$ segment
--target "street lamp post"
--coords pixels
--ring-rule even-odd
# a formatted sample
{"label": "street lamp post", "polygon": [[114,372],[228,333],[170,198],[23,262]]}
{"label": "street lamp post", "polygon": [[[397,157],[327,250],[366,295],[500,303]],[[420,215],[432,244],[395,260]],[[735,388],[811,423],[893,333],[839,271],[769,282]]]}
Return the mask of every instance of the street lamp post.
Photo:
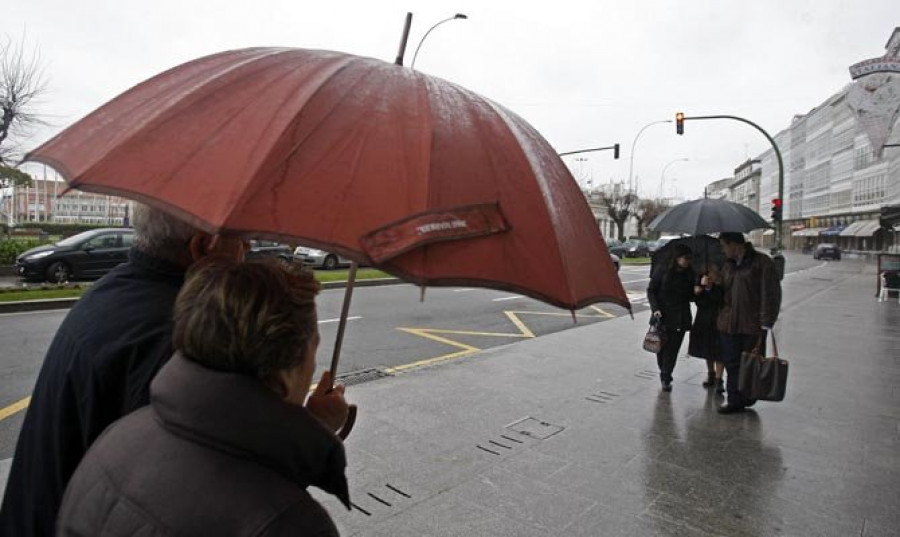
{"label": "street lamp post", "polygon": [[633,141],[631,148],[630,156],[629,173],[629,189],[633,188],[633,174],[634,152],[636,144],[639,138],[644,131],[649,127],[658,124],[667,123],[671,123],[673,120],[660,120],[649,123],[641,128],[638,132]]}
{"label": "street lamp post", "polygon": [[665,165],[662,171],[661,175],[659,191],[659,195],[660,199],[664,198],[665,192],[664,188],[665,178],[665,174],[668,168],[675,163],[689,161],[689,158],[680,158],[671,161]]}
{"label": "street lamp post", "polygon": [[417,46],[413,59],[410,65],[410,69],[414,69],[415,64],[417,56],[422,45],[427,37],[435,28],[444,23],[448,22],[452,20],[461,19],[468,19],[467,15],[460,13],[458,13],[453,16],[438,22],[429,29],[424,35]]}

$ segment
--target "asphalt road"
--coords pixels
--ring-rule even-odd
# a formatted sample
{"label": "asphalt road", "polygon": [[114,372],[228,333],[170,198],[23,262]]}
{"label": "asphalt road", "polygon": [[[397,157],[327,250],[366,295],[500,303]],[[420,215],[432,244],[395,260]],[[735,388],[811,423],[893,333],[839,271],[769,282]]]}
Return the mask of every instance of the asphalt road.
{"label": "asphalt road", "polygon": [[[531,299],[508,293],[481,289],[429,288],[422,303],[419,289],[408,284],[355,289],[341,360],[339,375],[374,369],[396,374],[410,368],[427,366],[475,353],[494,346],[512,344],[527,338],[536,337],[628,314],[627,310],[614,305],[602,304],[578,311],[575,323],[570,312],[557,309]],[[0,460],[11,457],[24,412],[12,406],[29,396],[47,348],[66,311],[0,314]],[[329,290],[322,293],[318,301],[322,341],[317,358],[320,372],[329,366],[344,290]],[[646,308],[645,290],[649,279],[649,266],[622,266],[620,276],[636,312]],[[823,264],[807,256],[788,256],[788,273]]]}

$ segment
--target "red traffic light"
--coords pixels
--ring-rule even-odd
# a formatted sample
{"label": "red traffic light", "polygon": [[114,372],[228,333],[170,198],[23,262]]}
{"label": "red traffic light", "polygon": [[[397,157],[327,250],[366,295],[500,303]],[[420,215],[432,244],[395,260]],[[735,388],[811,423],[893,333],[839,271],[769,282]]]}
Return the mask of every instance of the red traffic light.
{"label": "red traffic light", "polygon": [[676,132],[679,136],[684,134],[684,114],[680,112],[675,115],[676,121]]}
{"label": "red traffic light", "polygon": [[776,198],[772,200],[772,205],[775,207],[782,207],[782,199],[778,198]]}

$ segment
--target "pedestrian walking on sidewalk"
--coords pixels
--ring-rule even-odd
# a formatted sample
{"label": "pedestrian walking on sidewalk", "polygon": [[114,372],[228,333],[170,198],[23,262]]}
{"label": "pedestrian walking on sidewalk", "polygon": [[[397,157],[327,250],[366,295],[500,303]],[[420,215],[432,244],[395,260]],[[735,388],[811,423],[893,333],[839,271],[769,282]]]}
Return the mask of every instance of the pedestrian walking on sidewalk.
{"label": "pedestrian walking on sidewalk", "polygon": [[311,396],[306,399],[316,367],[315,357],[319,341],[315,300],[320,287],[310,272],[269,259],[242,263],[224,259],[209,259],[192,268],[175,304],[173,342],[177,352],[163,367],[150,386],[150,404],[116,422],[95,442],[73,475],[59,511],[58,536],[205,535],[254,536],[309,535],[326,536],[339,534],[326,510],[306,491],[312,485],[336,496],[350,509],[344,447],[337,434],[349,414],[341,385],[331,388],[330,374],[325,372]]}
{"label": "pedestrian walking on sidewalk", "polygon": [[704,268],[703,273],[695,289],[696,312],[689,339],[688,354],[693,357],[705,359],[707,366],[707,379],[701,384],[707,388],[715,388],[717,393],[724,393],[725,389],[723,384],[724,364],[721,360],[720,338],[717,326],[717,319],[722,302],[722,287],[716,284],[720,281],[720,270],[715,264]]}
{"label": "pedestrian walking on sidewalk", "polygon": [[0,514],[0,536],[53,536],[57,512],[67,483],[85,452],[106,427],[120,417],[148,404],[150,382],[172,354],[172,308],[188,267],[200,259],[210,256],[223,256],[238,260],[243,258],[247,243],[241,239],[208,234],[161,211],[138,204],[134,210],[135,244],[130,253],[128,262],[118,266],[91,287],[70,311],[58,329],[44,359],[18,439]]}
{"label": "pedestrian walking on sidewalk", "polygon": [[652,310],[652,322],[658,322],[664,337],[664,342],[657,358],[663,392],[672,390],[672,375],[685,333],[691,329],[692,319],[690,304],[695,295],[695,276],[691,266],[692,251],[687,245],[678,244],[667,267],[661,267],[652,275],[647,291],[648,301]]}
{"label": "pedestrian walking on sidewalk", "polygon": [[720,333],[721,353],[727,374],[726,379],[727,403],[717,410],[724,414],[742,412],[746,407],[754,405],[755,401],[744,398],[738,388],[738,382],[741,354],[760,344],[760,352],[765,353],[766,330],[771,330],[777,320],[781,301],[781,289],[774,263],[767,255],[756,251],[752,244],[746,241],[742,233],[721,233],[719,239],[727,259],[722,271],[721,286],[723,294],[723,303],[717,319],[717,327]]}

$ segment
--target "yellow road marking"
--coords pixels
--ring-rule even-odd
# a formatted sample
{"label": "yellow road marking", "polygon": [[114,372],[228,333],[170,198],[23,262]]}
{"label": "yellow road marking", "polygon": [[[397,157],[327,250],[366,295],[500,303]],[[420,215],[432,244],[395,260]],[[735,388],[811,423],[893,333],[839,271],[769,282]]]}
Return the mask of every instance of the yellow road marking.
{"label": "yellow road marking", "polygon": [[31,397],[29,396],[15,403],[4,408],[0,409],[0,421],[5,419],[27,408],[30,402]]}
{"label": "yellow road marking", "polygon": [[596,311],[602,315],[603,317],[610,318],[614,318],[617,316],[615,315],[610,313],[599,307],[591,305],[590,308]]}
{"label": "yellow road marking", "polygon": [[[409,369],[433,364],[467,356],[484,350],[447,337],[443,337],[436,334],[493,337],[520,338],[535,338],[536,336],[521,319],[519,315],[537,315],[570,317],[571,313],[528,311],[504,311],[504,313],[519,331],[518,333],[504,333],[462,330],[400,327],[396,329],[418,336],[461,349],[460,351],[393,367],[384,369],[387,373],[391,374]],[[591,318],[612,318],[616,316],[597,307],[591,306],[599,315],[585,314],[577,314],[576,317]]]}

